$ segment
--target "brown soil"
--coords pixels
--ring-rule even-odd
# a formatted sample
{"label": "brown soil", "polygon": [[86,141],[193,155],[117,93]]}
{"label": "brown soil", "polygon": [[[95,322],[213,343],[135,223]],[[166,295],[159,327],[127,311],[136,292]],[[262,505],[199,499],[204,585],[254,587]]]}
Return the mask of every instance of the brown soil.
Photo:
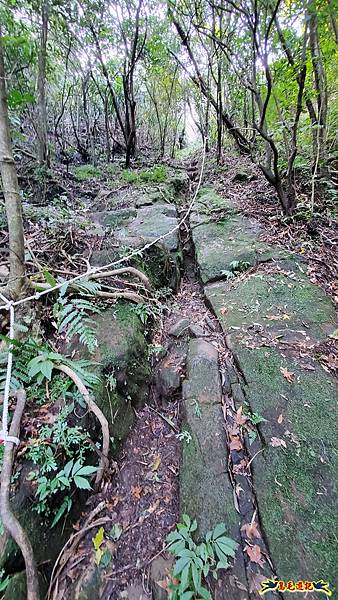
{"label": "brown soil", "polygon": [[[167,534],[173,529],[178,520],[178,473],[180,444],[173,429],[163,417],[169,418],[178,429],[179,411],[178,403],[174,402],[156,412],[147,406],[137,413],[135,425],[126,440],[113,466],[118,465],[118,469],[112,479],[105,484],[102,492],[91,497],[88,503],[88,512],[75,527],[79,531],[91,512],[104,500],[104,509],[98,514],[99,518],[108,517],[109,521],[104,526],[106,538],[101,548],[111,553],[111,559],[107,567],[102,571],[104,583],[100,598],[104,600],[119,598],[121,593],[132,583],[142,583],[147,586],[149,568],[152,560],[164,547]],[[55,597],[63,600],[72,597],[69,592],[72,582],[78,581],[95,560],[95,552],[92,539],[98,528],[89,531],[69,559],[58,579],[58,592]],[[120,538],[116,539],[116,525],[121,529]]]}

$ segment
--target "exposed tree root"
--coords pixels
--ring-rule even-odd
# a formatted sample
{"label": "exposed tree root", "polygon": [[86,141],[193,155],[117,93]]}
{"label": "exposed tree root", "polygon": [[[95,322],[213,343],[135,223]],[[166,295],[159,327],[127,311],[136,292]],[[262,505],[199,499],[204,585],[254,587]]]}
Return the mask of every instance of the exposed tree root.
{"label": "exposed tree root", "polygon": [[144,298],[138,294],[132,291],[128,292],[129,291],[113,292],[99,291],[94,294],[98,297],[109,299],[124,299],[129,300],[135,303],[142,303],[144,302]]}
{"label": "exposed tree root", "polygon": [[101,279],[106,277],[115,276],[127,273],[129,273],[139,278],[147,289],[150,289],[151,285],[148,277],[144,273],[133,267],[125,267],[123,268],[115,269],[115,270],[98,273],[93,274],[89,276],[89,279]]}
{"label": "exposed tree root", "polygon": [[[88,276],[88,280],[102,279],[128,273],[133,275],[140,280],[146,289],[150,289],[151,285],[148,277],[144,273],[133,267],[126,267],[110,271],[104,271],[92,274]],[[113,294],[103,296],[101,292],[97,292],[93,295],[109,298],[125,298],[137,303],[143,302],[142,297],[134,294],[130,297],[128,297],[129,292],[120,291]],[[30,280],[29,283],[32,287],[38,291],[44,290],[53,289],[52,285],[46,282],[38,282]],[[72,290],[77,289],[76,281],[69,284],[68,289]],[[123,282],[127,285],[128,285],[128,282]]]}
{"label": "exposed tree root", "polygon": [[[27,600],[40,600],[37,566],[33,554],[33,550],[29,538],[17,519],[12,510],[10,503],[10,487],[15,454],[13,443],[7,442],[4,449],[3,463],[1,473],[0,504],[0,515],[5,529],[12,537],[20,548],[25,562],[27,586]],[[9,432],[9,436],[18,437],[20,430],[21,421],[26,401],[26,392],[22,389],[17,392],[17,402]]]}
{"label": "exposed tree root", "polygon": [[105,503],[101,502],[92,512],[86,522],[82,529],[73,534],[67,541],[63,547],[55,563],[52,574],[47,598],[50,599],[56,597],[55,590],[52,596],[52,592],[53,588],[57,582],[58,578],[66,565],[70,557],[75,555],[77,547],[80,542],[82,537],[89,531],[95,527],[99,527],[111,521],[111,517],[104,517],[92,522],[92,519],[105,507]]}
{"label": "exposed tree root", "polygon": [[83,397],[90,411],[93,412],[99,421],[101,426],[103,439],[102,444],[102,455],[100,459],[99,465],[95,481],[95,487],[98,487],[103,477],[104,471],[108,464],[109,444],[110,438],[108,421],[101,410],[90,396],[89,391],[75,372],[71,368],[66,365],[61,364],[59,365],[55,365],[56,368],[70,377]]}

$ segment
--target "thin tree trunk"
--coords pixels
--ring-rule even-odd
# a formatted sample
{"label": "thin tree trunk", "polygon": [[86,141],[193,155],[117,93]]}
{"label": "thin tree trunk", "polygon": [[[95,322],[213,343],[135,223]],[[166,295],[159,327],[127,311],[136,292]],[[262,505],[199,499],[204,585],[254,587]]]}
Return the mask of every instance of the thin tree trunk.
{"label": "thin tree trunk", "polygon": [[38,135],[38,158],[40,166],[49,166],[50,160],[48,149],[47,117],[46,96],[45,86],[46,82],[46,60],[47,48],[48,26],[49,11],[48,0],[42,0],[41,14],[42,20],[40,38],[40,43],[38,61],[38,80],[37,84],[38,102],[38,123],[37,127]]}
{"label": "thin tree trunk", "polygon": [[0,27],[0,171],[8,224],[9,244],[10,275],[9,288],[10,295],[14,296],[18,295],[24,282],[25,271],[24,248],[24,236],[21,203],[20,192],[12,149],[6,93],[5,71],[4,64],[4,51],[2,38],[1,25]]}
{"label": "thin tree trunk", "polygon": [[[317,133],[317,150],[319,158],[319,166],[318,170],[320,175],[325,175],[327,172],[326,164],[327,156],[326,147],[327,125],[327,113],[328,107],[327,88],[325,71],[321,53],[318,35],[318,21],[317,16],[314,12],[310,17],[309,24],[310,38],[310,46],[312,61],[314,75],[315,87],[317,95],[318,117],[318,125],[319,129]],[[313,11],[315,10],[313,6]]]}

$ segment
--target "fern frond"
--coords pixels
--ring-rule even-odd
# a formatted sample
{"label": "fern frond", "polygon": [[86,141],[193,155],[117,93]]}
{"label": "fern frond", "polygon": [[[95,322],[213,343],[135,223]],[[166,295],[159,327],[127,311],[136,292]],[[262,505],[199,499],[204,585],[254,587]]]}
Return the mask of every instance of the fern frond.
{"label": "fern frond", "polygon": [[56,305],[54,312],[58,322],[58,329],[59,333],[65,332],[68,339],[70,340],[77,334],[81,343],[86,346],[90,353],[94,353],[97,346],[97,342],[93,320],[90,317],[91,314],[101,314],[101,309],[91,301],[86,298],[84,297],[67,299],[63,298]]}
{"label": "fern frond", "polygon": [[101,287],[100,283],[96,281],[86,279],[82,279],[82,280],[77,281],[72,287],[80,292],[84,295],[88,295],[92,296],[96,294],[96,292],[100,291]]}
{"label": "fern frond", "polygon": [[93,367],[97,366],[97,363],[85,359],[73,360],[65,358],[63,362],[73,370],[80,378],[86,386],[87,388],[91,389],[100,382],[99,377],[90,371]]}

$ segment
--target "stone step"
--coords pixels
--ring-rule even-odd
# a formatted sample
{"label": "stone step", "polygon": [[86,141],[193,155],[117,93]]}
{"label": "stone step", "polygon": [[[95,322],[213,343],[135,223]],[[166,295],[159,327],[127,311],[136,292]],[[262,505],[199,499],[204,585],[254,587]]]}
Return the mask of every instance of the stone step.
{"label": "stone step", "polygon": [[[190,441],[182,441],[182,460],[180,472],[180,512],[198,520],[198,535],[202,537],[219,523],[225,523],[229,537],[240,543],[239,524],[241,520],[234,507],[233,492],[227,469],[227,449],[222,408],[222,394],[217,349],[210,343],[202,339],[192,339],[189,343],[187,362],[187,378],[183,385],[184,420],[182,426],[182,431],[187,431],[191,437]],[[235,578],[230,578],[228,573],[222,583],[222,589],[218,590],[217,598],[243,600],[248,597],[245,588],[246,582],[242,551],[239,545],[234,565]],[[234,582],[240,582],[241,590]]]}

